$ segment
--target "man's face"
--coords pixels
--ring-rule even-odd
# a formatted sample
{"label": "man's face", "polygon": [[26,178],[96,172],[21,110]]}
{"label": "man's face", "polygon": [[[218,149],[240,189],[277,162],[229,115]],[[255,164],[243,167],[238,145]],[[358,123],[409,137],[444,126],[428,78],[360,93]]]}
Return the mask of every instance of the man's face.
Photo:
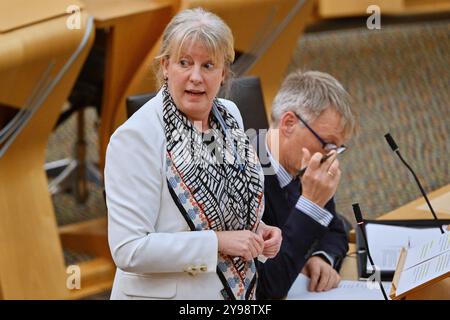
{"label": "man's face", "polygon": [[[287,134],[283,134],[282,137],[285,140],[283,149],[280,154],[281,162],[291,172],[295,172],[302,168],[301,159],[302,161],[302,148],[308,149],[311,155],[317,152],[324,154],[329,153],[323,147],[322,143],[319,140],[311,131],[300,122],[296,116],[292,113],[291,115],[286,114],[282,117],[289,117],[289,121],[282,121],[282,125],[290,125],[291,129]],[[307,125],[326,142],[339,146],[345,143],[345,138],[344,131],[341,125],[341,120],[342,116],[333,108],[327,108],[321,115]]]}

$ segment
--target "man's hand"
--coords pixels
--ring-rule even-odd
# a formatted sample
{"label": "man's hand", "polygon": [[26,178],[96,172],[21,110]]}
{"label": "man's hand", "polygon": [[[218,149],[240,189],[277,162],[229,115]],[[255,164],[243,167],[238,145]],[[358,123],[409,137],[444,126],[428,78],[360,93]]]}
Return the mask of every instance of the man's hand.
{"label": "man's hand", "polygon": [[339,162],[336,158],[337,154],[334,150],[333,153],[324,163],[320,164],[323,155],[320,153],[316,153],[311,157],[309,150],[302,148],[303,155],[302,158],[302,168],[308,167],[307,168],[301,180],[302,188],[302,195],[307,199],[315,203],[323,208],[328,201],[332,198],[336,191],[340,179],[341,173],[339,166]]}
{"label": "man's hand", "polygon": [[262,254],[268,258],[274,258],[278,253],[281,245],[282,239],[282,234],[281,230],[277,227],[267,225],[261,222],[258,228],[257,233],[263,238],[264,242],[264,248]]}
{"label": "man's hand", "polygon": [[263,238],[259,235],[255,233],[248,230],[241,230],[239,231],[217,231],[216,233],[218,240],[218,251],[226,255],[235,256],[239,256],[248,261],[259,256],[263,252],[264,246],[264,242]]}
{"label": "man's hand", "polygon": [[310,281],[308,289],[310,291],[314,291],[318,292],[327,291],[333,288],[336,288],[341,280],[339,274],[333,269],[331,265],[326,262],[321,258],[317,256],[311,256],[307,261],[302,271],[302,273],[309,277]]}

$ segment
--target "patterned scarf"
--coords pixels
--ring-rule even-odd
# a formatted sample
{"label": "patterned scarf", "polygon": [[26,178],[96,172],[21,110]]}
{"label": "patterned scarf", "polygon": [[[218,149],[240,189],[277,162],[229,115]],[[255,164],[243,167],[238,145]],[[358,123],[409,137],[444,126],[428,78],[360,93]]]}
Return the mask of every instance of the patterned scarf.
{"label": "patterned scarf", "polygon": [[[256,231],[264,208],[263,189],[263,172],[247,137],[234,118],[219,101],[215,99],[210,117],[210,141],[205,141],[205,135],[196,129],[191,121],[178,110],[165,84],[163,88],[163,114],[165,126],[167,171],[166,176],[172,197],[192,231],[209,230],[221,231],[234,230],[247,230]],[[224,287],[221,293],[225,299],[254,299],[255,286],[257,278],[255,261],[246,261],[239,257],[228,256],[218,253],[217,273]]]}

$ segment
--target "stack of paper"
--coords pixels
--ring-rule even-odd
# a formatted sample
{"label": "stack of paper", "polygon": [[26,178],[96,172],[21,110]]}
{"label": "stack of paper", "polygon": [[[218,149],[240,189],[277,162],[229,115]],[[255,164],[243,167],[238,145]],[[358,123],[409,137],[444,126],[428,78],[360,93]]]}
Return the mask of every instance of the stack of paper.
{"label": "stack of paper", "polygon": [[[407,248],[419,246],[430,239],[439,235],[441,231],[437,228],[414,228],[377,224],[366,224],[366,231],[370,252],[375,264],[383,271],[395,271],[402,247],[406,247]],[[372,273],[373,269],[369,261],[367,261],[367,273]]]}
{"label": "stack of paper", "polygon": [[[324,292],[309,292],[308,289],[310,279],[301,273],[292,286],[287,296],[287,300],[385,300],[377,282],[370,281],[341,281],[337,288]],[[383,285],[386,291],[390,290],[391,282],[383,282]]]}
{"label": "stack of paper", "polygon": [[407,251],[406,259],[401,274],[396,291],[396,295],[398,296],[404,293],[422,285],[434,279],[450,273],[450,233],[446,233],[417,247],[411,248]]}

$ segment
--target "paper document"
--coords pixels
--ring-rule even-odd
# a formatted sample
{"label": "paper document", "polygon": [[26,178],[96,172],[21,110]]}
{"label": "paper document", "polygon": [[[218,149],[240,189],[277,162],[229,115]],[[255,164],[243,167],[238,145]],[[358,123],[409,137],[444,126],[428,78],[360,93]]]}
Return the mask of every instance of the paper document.
{"label": "paper document", "polygon": [[435,257],[448,251],[450,252],[450,233],[443,233],[439,238],[435,237],[435,238],[420,245],[413,247],[408,250],[405,262],[403,269],[405,270],[410,268],[420,263]]}
{"label": "paper document", "polygon": [[[349,281],[345,280],[341,281],[337,288],[324,292],[316,293],[318,292],[309,292],[308,289],[310,279],[303,274],[299,274],[299,275],[288,293],[287,298],[289,300],[385,300],[377,282],[369,281]],[[391,284],[390,282],[383,282],[383,285],[386,291],[389,293]]]}
{"label": "paper document", "polygon": [[[366,225],[366,232],[370,251],[375,264],[383,271],[395,271],[402,247],[406,247],[406,248],[419,246],[440,233],[439,228],[413,228],[370,223]],[[367,272],[371,273],[373,269],[368,259],[367,262]]]}
{"label": "paper document", "polygon": [[399,295],[431,280],[447,273],[450,272],[450,250],[429,260],[402,271],[401,275],[396,292],[396,295]]}

